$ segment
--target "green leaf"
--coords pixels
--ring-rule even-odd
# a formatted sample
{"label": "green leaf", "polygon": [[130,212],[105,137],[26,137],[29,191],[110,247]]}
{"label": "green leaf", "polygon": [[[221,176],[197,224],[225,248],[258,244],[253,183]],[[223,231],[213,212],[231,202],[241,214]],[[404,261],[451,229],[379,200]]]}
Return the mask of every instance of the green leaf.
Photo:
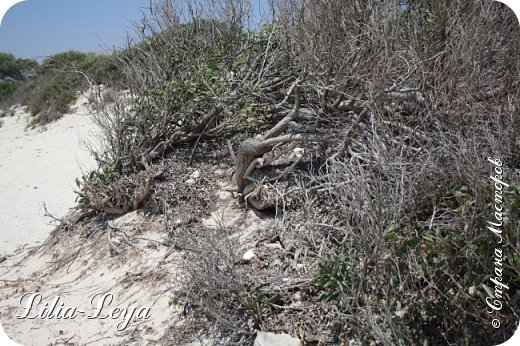
{"label": "green leaf", "polygon": [[490,287],[483,283],[482,286],[486,292],[489,297],[494,297],[494,292]]}

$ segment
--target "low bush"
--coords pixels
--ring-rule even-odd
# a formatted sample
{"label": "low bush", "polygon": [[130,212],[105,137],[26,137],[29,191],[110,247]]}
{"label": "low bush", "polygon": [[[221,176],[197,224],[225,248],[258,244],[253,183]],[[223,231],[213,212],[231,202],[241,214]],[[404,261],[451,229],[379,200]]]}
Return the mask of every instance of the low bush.
{"label": "low bush", "polygon": [[2,103],[2,101],[6,99],[14,93],[14,91],[22,85],[22,82],[17,81],[13,80],[0,80],[0,103]]}
{"label": "low bush", "polygon": [[120,81],[122,77],[115,64],[112,56],[91,53],[87,54],[75,51],[69,51],[56,54],[44,60],[40,66],[32,67],[32,76],[23,81],[0,81],[0,103],[5,107],[12,104],[20,104],[27,105],[30,113],[34,117],[31,121],[31,126],[51,122],[70,110],[70,105],[76,100],[78,93],[86,91],[95,86],[103,85],[114,86]]}

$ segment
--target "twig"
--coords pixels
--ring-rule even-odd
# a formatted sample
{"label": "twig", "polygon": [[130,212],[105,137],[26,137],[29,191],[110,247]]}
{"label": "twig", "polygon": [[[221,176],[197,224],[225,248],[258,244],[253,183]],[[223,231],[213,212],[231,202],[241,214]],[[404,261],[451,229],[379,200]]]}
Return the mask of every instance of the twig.
{"label": "twig", "polygon": [[117,253],[117,254],[121,254],[122,252],[122,250],[113,243],[111,237],[111,233],[112,227],[111,229],[110,225],[107,231],[107,238],[110,249]]}
{"label": "twig", "polygon": [[199,136],[198,136],[191,153],[189,161],[189,165],[192,166],[193,162],[194,155],[199,144],[200,140],[205,133],[207,129],[210,124],[223,110],[222,108],[219,108],[208,120],[204,126]]}
{"label": "twig", "polygon": [[229,152],[234,164],[236,164],[237,160],[236,156],[233,149],[232,145],[229,139],[226,139],[228,146],[228,148]]}

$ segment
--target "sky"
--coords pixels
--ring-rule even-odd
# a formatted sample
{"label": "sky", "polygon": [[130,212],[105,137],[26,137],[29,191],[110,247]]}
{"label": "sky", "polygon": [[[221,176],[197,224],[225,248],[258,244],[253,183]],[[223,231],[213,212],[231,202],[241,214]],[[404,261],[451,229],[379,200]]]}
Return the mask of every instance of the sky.
{"label": "sky", "polygon": [[133,31],[131,21],[141,19],[141,10],[150,5],[148,0],[28,0],[12,6],[2,20],[0,28],[0,51],[11,53],[19,58],[40,59],[58,52],[73,49],[88,52],[93,51],[97,52],[109,50],[113,47],[122,47],[125,42],[126,32]]}
{"label": "sky", "polygon": [[[124,48],[127,33],[135,33],[132,23],[140,19],[150,4],[150,0],[27,0],[16,4],[8,10],[1,22],[0,31],[0,52],[8,52],[19,58],[27,58],[41,61],[46,57],[56,53],[72,49],[87,52],[110,52],[114,48]],[[253,9],[266,8],[265,0],[253,0]]]}

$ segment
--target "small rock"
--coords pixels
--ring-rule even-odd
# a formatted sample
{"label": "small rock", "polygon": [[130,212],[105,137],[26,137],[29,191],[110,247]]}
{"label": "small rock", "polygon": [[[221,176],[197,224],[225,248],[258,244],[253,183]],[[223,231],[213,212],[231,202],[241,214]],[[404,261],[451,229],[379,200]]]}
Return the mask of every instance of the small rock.
{"label": "small rock", "polygon": [[273,242],[275,243],[267,243],[264,245],[270,249],[282,249],[282,245],[278,242]]}
{"label": "small rock", "polygon": [[246,261],[249,261],[255,257],[255,255],[253,251],[254,250],[248,250],[243,254],[242,259]]}
{"label": "small rock", "polygon": [[297,291],[293,296],[293,300],[297,302],[301,302],[303,300],[303,296],[301,292],[299,291]]}
{"label": "small rock", "polygon": [[291,308],[295,308],[298,309],[302,308],[303,304],[301,301],[296,301],[298,302],[295,302],[291,304],[290,305]]}
{"label": "small rock", "polygon": [[275,267],[281,267],[283,263],[278,259],[274,259],[269,265],[269,266],[274,268]]}
{"label": "small rock", "polygon": [[231,192],[225,191],[220,191],[217,193],[219,200],[220,200],[224,201],[232,199],[233,196]]}
{"label": "small rock", "polygon": [[296,338],[294,338],[287,334],[276,334],[268,332],[258,332],[253,346],[301,346],[302,344],[300,340]]}
{"label": "small rock", "polygon": [[200,172],[199,170],[195,170],[190,176],[190,178],[186,180],[186,184],[190,184],[191,185],[195,183],[198,179],[200,176]]}
{"label": "small rock", "polygon": [[294,152],[294,155],[298,158],[299,158],[303,157],[304,153],[304,149],[299,147],[298,147],[296,148],[295,148],[293,152]]}

